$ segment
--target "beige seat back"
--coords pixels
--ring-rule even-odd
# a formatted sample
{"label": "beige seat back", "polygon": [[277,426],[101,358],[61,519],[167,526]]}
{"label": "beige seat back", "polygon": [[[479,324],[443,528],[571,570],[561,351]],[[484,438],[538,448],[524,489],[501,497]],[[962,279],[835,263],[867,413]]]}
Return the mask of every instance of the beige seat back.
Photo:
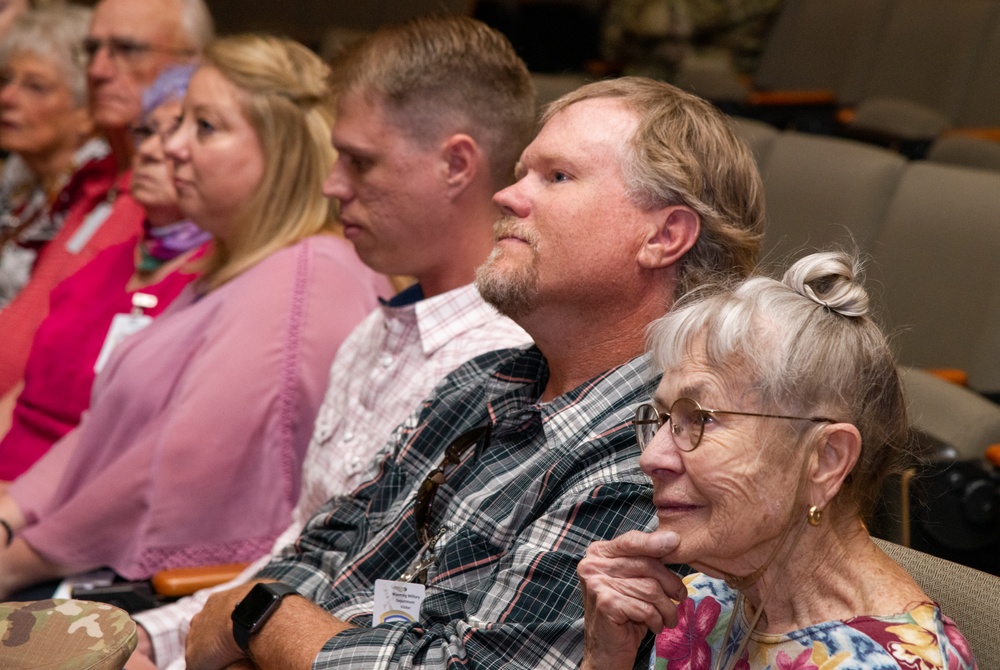
{"label": "beige seat back", "polygon": [[852,140],[789,132],[780,134],[773,142],[762,170],[768,214],[763,253],[765,263],[783,264],[789,254],[800,256],[805,252],[826,248],[833,244],[856,244],[861,251],[869,251],[907,162],[898,153]]}
{"label": "beige seat back", "polygon": [[929,368],[961,368],[968,373],[970,387],[985,394],[1000,391],[1000,287],[995,266],[1000,254],[1000,173],[915,160],[905,168],[871,252],[875,261],[869,267],[868,282],[877,295],[881,288],[885,323],[896,338],[900,364]]}
{"label": "beige seat back", "polygon": [[1000,668],[1000,577],[986,573],[905,547],[875,538],[875,543],[888,555],[908,572],[928,596],[940,605],[942,612],[954,621],[971,645],[979,668],[983,670]]}
{"label": "beige seat back", "polygon": [[890,9],[899,0],[786,0],[770,32],[762,54],[759,66],[753,77],[755,87],[762,90],[828,90],[840,97],[854,98],[867,70]]}

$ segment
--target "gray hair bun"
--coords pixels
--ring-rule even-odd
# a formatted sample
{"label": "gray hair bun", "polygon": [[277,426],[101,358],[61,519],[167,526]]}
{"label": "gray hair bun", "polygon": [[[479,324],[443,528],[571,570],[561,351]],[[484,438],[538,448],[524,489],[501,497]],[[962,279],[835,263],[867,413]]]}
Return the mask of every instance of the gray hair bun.
{"label": "gray hair bun", "polygon": [[801,295],[843,316],[850,317],[859,317],[867,314],[869,307],[869,297],[861,283],[854,281],[861,267],[857,258],[845,252],[823,252],[812,254],[801,259],[792,265],[784,274],[783,283]]}

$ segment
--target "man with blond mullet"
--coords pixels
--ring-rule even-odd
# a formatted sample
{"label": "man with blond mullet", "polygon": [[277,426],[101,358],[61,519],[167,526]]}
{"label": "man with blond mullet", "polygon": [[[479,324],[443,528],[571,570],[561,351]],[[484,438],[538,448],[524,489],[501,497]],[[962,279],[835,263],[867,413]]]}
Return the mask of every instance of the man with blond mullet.
{"label": "man with blond mullet", "polygon": [[715,108],[662,82],[628,78],[588,85],[556,102],[546,113],[540,133],[521,155],[514,184],[493,196],[506,215],[496,227],[494,250],[478,272],[477,285],[485,298],[527,330],[537,346],[486,353],[451,373],[397,430],[372,477],[349,496],[331,499],[306,525],[296,542],[245,585],[213,596],[192,623],[187,646],[188,669],[207,670],[227,667],[288,668],[577,668],[583,653],[583,605],[575,566],[591,543],[653,524],[650,484],[638,469],[632,416],[657,386],[658,376],[643,353],[646,326],[668,309],[679,294],[718,274],[745,276],[755,264],[763,217],[761,182],[752,158]]}
{"label": "man with blond mullet", "polygon": [[106,140],[111,152],[81,167],[61,196],[70,200],[56,205],[67,208],[62,228],[39,254],[31,278],[16,298],[0,312],[0,333],[4,333],[4,345],[0,351],[0,397],[16,397],[34,335],[49,310],[49,295],[56,286],[110,246],[122,243],[141,233],[144,211],[129,195],[130,168],[133,151],[130,129],[140,118],[142,93],[168,65],[193,60],[214,34],[212,19],[203,0],[102,0],[96,4],[88,36],[77,50],[87,69],[89,109],[95,125]]}

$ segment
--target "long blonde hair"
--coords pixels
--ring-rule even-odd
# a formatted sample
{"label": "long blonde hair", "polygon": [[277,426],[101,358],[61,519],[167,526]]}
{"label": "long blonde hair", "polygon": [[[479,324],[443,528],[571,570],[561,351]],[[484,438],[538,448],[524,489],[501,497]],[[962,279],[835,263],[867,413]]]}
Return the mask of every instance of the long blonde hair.
{"label": "long blonde hair", "polygon": [[330,142],[332,115],[327,82],[328,68],[316,55],[301,44],[285,38],[249,34],[221,38],[211,43],[205,51],[202,66],[213,67],[240,90],[243,114],[256,131],[264,157],[265,170],[258,188],[239,214],[227,241],[216,240],[212,256],[208,259],[201,282],[205,291],[217,288],[278,250],[309,236],[336,230],[335,209],[322,193],[322,185],[336,158]]}

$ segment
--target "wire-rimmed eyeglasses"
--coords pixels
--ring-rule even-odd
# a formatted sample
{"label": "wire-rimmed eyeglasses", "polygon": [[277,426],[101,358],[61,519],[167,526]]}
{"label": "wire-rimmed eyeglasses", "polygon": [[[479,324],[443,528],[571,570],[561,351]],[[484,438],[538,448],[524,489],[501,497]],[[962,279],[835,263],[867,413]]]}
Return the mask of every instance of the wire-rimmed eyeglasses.
{"label": "wire-rimmed eyeglasses", "polygon": [[175,121],[165,126],[162,126],[154,122],[132,125],[129,130],[133,140],[133,146],[138,147],[151,138],[156,136],[161,143],[165,145],[170,138],[179,127],[179,121]]}
{"label": "wire-rimmed eyeglasses", "polygon": [[640,450],[644,450],[648,445],[659,428],[669,422],[671,435],[675,445],[679,450],[687,452],[693,451],[701,442],[705,425],[717,414],[721,414],[816,422],[835,423],[832,419],[821,417],[805,417],[702,408],[697,402],[689,398],[679,398],[672,404],[667,412],[661,412],[652,404],[642,404],[636,410],[633,425]]}
{"label": "wire-rimmed eyeglasses", "polygon": [[151,53],[161,53],[177,57],[193,57],[197,53],[191,49],[184,49],[152,44],[147,42],[125,38],[112,37],[107,39],[88,37],[81,42],[76,49],[74,54],[79,65],[84,68],[89,66],[102,48],[107,48],[109,59],[134,68],[144,57]]}

